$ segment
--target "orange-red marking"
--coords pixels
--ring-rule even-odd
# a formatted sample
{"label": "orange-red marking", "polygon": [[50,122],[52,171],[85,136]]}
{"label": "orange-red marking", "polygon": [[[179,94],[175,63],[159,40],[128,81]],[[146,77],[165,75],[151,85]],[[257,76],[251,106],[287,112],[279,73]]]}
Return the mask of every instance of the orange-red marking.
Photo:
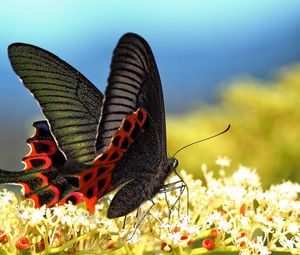
{"label": "orange-red marking", "polygon": [[124,155],[132,145],[135,140],[141,133],[145,131],[144,125],[149,117],[143,108],[139,108],[138,110],[126,116],[123,120],[121,125],[112,138],[110,144],[107,149],[97,156],[93,162],[93,167],[77,174],[80,178],[79,185],[80,183],[80,190],[84,196],[84,200],[87,207],[92,214],[95,210],[96,201],[114,188],[111,184],[112,173],[117,163]]}

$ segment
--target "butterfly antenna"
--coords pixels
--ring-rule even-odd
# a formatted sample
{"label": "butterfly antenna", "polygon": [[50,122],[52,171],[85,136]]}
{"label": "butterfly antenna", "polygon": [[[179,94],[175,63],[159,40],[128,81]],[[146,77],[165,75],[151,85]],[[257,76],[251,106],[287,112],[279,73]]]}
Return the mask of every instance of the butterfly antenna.
{"label": "butterfly antenna", "polygon": [[182,147],[176,151],[172,157],[173,158],[181,151],[184,149],[186,149],[186,148],[201,142],[208,140],[223,134],[227,132],[230,129],[231,125],[229,124],[227,128],[221,132],[211,136],[204,139],[199,140],[191,143]]}
{"label": "butterfly antenna", "polygon": [[[204,139],[199,140],[184,146],[175,152],[173,156],[171,157],[173,158],[181,151],[184,149],[193,145],[218,136],[225,133],[230,129],[231,125],[229,124],[227,128],[221,132],[219,133]],[[187,184],[178,172],[177,172],[175,168],[174,171],[175,173],[182,182],[186,188],[187,192],[187,215],[189,215],[189,189]]]}

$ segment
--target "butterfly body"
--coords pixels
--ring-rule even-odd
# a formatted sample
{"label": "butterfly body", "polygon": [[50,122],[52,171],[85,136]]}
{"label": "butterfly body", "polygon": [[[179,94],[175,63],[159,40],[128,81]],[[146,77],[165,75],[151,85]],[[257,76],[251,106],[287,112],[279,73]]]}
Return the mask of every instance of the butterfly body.
{"label": "butterfly body", "polygon": [[159,75],[151,49],[145,40],[136,34],[128,33],[120,39],[114,51],[106,90],[103,94],[81,74],[68,64],[51,53],[35,46],[20,43],[16,43],[9,46],[9,57],[13,68],[25,85],[37,100],[48,121],[35,122],[36,131],[35,135],[27,141],[32,150],[23,160],[26,166],[24,171],[13,174],[3,170],[0,171],[0,184],[9,181],[21,184],[25,191],[25,196],[34,200],[38,208],[43,204],[50,206],[56,203],[65,203],[70,201],[76,204],[84,200],[87,208],[94,213],[96,201],[112,190],[121,187],[113,198],[108,211],[108,217],[113,218],[125,215],[138,207],[145,201],[153,198],[158,191],[162,188],[167,177],[176,167],[178,163],[176,159],[167,157],[166,146],[166,133],[163,95]]}
{"label": "butterfly body", "polygon": [[[166,179],[169,175],[175,168],[177,165],[177,159],[169,159],[168,163],[165,162],[157,168],[150,170],[148,173],[138,176],[131,180],[118,191],[111,202],[110,207],[107,214],[108,218],[113,218],[122,216],[127,214],[140,206],[144,202],[153,198],[160,190],[164,185]],[[126,204],[126,206],[123,205]]]}

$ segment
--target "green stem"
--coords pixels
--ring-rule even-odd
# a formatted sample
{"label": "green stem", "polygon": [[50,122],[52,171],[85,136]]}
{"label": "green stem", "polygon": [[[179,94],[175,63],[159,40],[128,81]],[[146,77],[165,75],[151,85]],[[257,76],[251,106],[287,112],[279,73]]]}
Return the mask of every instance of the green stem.
{"label": "green stem", "polygon": [[271,249],[270,250],[270,251],[275,252],[287,253],[291,253],[291,251],[285,248],[279,247]]}
{"label": "green stem", "polygon": [[233,239],[231,236],[229,239],[228,237],[225,241],[224,239],[224,244],[228,245],[228,244],[232,243]]}
{"label": "green stem", "polygon": [[126,244],[124,244],[124,247],[127,255],[132,255],[133,253],[129,246]]}
{"label": "green stem", "polygon": [[135,254],[136,255],[143,255],[145,247],[146,247],[147,239],[149,239],[145,236],[142,240],[137,247]]}
{"label": "green stem", "polygon": [[44,253],[45,251],[41,254],[44,255],[49,254],[53,254],[58,253],[70,247],[74,244],[80,241],[85,239],[87,237],[91,235],[96,234],[97,230],[94,230],[90,232],[79,237],[73,239],[69,241],[68,242],[61,246],[56,248],[52,248],[48,250],[48,253]]}
{"label": "green stem", "polygon": [[202,239],[207,237],[211,235],[211,230],[205,230],[204,232],[203,230],[197,238],[198,239]]}
{"label": "green stem", "polygon": [[76,251],[71,254],[78,255],[90,255],[88,254],[95,255],[101,255],[99,254],[103,255],[109,253],[107,250],[107,252],[99,251],[91,250],[93,251],[87,251],[84,250],[80,251]]}
{"label": "green stem", "polygon": [[238,250],[235,246],[227,246],[225,247],[218,248],[211,250],[206,250],[208,249],[201,247],[203,248],[198,248],[191,251],[190,253],[191,255],[206,254],[214,254],[219,253],[223,252],[221,253],[232,252],[239,252],[239,248]]}
{"label": "green stem", "polygon": [[13,253],[11,253],[1,248],[0,249],[0,254],[7,255],[13,255]]}
{"label": "green stem", "polygon": [[48,235],[49,231],[49,226],[47,223],[46,228],[46,229],[44,237],[44,238],[45,249],[46,255],[49,249]]}

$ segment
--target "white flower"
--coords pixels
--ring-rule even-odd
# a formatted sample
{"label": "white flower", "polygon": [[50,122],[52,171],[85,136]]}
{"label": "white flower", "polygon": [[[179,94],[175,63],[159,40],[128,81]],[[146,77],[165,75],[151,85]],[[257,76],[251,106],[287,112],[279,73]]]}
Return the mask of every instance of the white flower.
{"label": "white flower", "polygon": [[256,215],[256,218],[257,222],[262,223],[266,225],[270,224],[269,223],[269,222],[265,217],[263,214],[259,213]]}
{"label": "white flower", "polygon": [[229,167],[230,165],[231,160],[227,157],[225,156],[221,157],[220,155],[217,160],[215,162],[216,164],[221,166],[222,167]]}
{"label": "white flower", "polygon": [[256,170],[251,170],[251,169],[241,165],[238,170],[238,171],[233,174],[233,179],[236,185],[247,185],[254,187],[258,187],[261,185],[260,182],[259,178],[255,171]]}
{"label": "white flower", "polygon": [[157,218],[161,218],[162,214],[160,210],[154,210],[156,211],[152,212],[152,215],[153,217],[159,219]]}
{"label": "white flower", "polygon": [[71,225],[73,221],[73,218],[71,216],[67,215],[63,215],[61,218],[61,220],[62,224],[69,225]]}
{"label": "white flower", "polygon": [[45,217],[45,207],[41,207],[40,209],[34,209],[32,210],[31,219],[31,223],[34,224],[38,224],[42,222],[45,218],[44,215]]}
{"label": "white flower", "polygon": [[218,211],[214,211],[212,214],[208,215],[206,219],[207,223],[211,226],[213,225],[215,221],[219,221],[222,220],[222,216],[220,212]]}
{"label": "white flower", "polygon": [[224,221],[220,221],[218,224],[218,229],[222,230],[226,232],[228,232],[230,229],[231,231],[232,225],[230,222],[223,220]]}
{"label": "white flower", "polygon": [[59,218],[63,217],[65,213],[65,210],[63,206],[57,206],[52,208],[53,214],[54,215],[58,217]]}
{"label": "white flower", "polygon": [[22,220],[28,220],[30,217],[29,211],[25,208],[21,206],[20,206],[16,209],[18,209],[18,217]]}
{"label": "white flower", "polygon": [[199,227],[191,225],[191,226],[187,228],[188,234],[191,235],[197,235],[201,232],[200,231]]}
{"label": "white flower", "polygon": [[268,255],[272,253],[268,250],[268,248],[267,247],[261,246],[259,249],[259,254],[262,255]]}
{"label": "white flower", "polygon": [[289,224],[288,227],[288,231],[293,235],[297,235],[295,234],[299,233],[299,226],[298,224],[294,222],[294,223]]}
{"label": "white flower", "polygon": [[15,200],[15,195],[11,192],[6,191],[8,190],[4,190],[5,192],[4,194],[6,195],[2,196],[1,197],[2,202],[4,205]]}
{"label": "white flower", "polygon": [[126,240],[127,243],[131,244],[135,244],[139,242],[140,238],[141,232],[140,230],[135,228],[131,228],[131,230],[128,235],[128,238]]}
{"label": "white flower", "polygon": [[171,242],[175,245],[178,244],[179,240],[180,241],[182,233],[181,235],[181,232],[176,232],[174,233],[170,233],[168,237],[169,242]]}
{"label": "white flower", "polygon": [[64,205],[64,206],[67,212],[72,214],[76,212],[77,209],[76,206],[75,206],[70,202]]}
{"label": "white flower", "polygon": [[241,225],[243,229],[249,229],[251,227],[250,223],[250,219],[247,217],[242,217],[240,220]]}
{"label": "white flower", "polygon": [[241,249],[239,255],[251,255],[251,251],[248,249]]}

